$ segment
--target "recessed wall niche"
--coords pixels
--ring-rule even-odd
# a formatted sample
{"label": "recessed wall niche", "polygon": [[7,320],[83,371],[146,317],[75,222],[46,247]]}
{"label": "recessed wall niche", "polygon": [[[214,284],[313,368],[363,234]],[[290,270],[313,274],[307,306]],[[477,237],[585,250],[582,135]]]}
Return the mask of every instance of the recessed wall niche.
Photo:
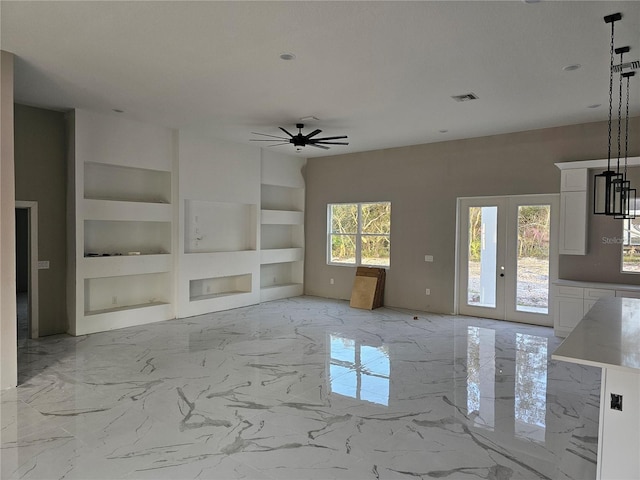
{"label": "recessed wall niche", "polygon": [[149,306],[170,303],[170,282],[168,273],[155,273],[151,274],[132,275],[92,278],[85,278],[84,283],[84,315],[92,315],[123,310],[141,308]]}
{"label": "recessed wall niche", "polygon": [[266,210],[303,211],[304,199],[304,188],[298,188],[275,185],[261,184],[261,209]]}
{"label": "recessed wall niche", "polygon": [[156,254],[166,254],[171,252],[171,222],[122,221],[85,220],[84,225],[84,256],[113,255],[126,255],[130,252],[138,252],[143,255]]}
{"label": "recessed wall niche", "polygon": [[256,250],[257,226],[257,206],[253,204],[232,203],[195,200],[185,200],[185,219],[184,238],[185,253],[207,253]]}
{"label": "recessed wall niche", "polygon": [[247,293],[251,292],[252,274],[237,275],[190,280],[189,285],[189,293],[190,301],[194,301],[210,299],[218,297]]}
{"label": "recessed wall niche", "polygon": [[106,164],[89,162],[85,162],[84,169],[84,197],[88,199],[128,201],[154,203],[170,203],[171,197],[171,172]]}

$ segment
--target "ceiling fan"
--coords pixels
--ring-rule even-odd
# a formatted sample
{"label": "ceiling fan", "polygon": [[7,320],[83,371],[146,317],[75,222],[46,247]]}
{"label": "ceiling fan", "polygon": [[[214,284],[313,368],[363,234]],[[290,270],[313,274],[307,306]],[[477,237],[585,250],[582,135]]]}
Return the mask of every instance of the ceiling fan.
{"label": "ceiling fan", "polygon": [[300,131],[295,135],[292,134],[283,127],[278,127],[290,138],[278,136],[254,132],[251,133],[271,138],[267,139],[251,139],[251,141],[256,141],[273,142],[280,141],[280,142],[267,146],[276,146],[288,144],[293,144],[298,152],[307,145],[327,150],[330,148],[325,145],[348,145],[348,142],[336,142],[332,140],[347,139],[347,136],[337,136],[318,138],[314,138],[323,131],[318,129],[317,129],[305,135],[301,134],[305,124],[299,123],[295,126]]}

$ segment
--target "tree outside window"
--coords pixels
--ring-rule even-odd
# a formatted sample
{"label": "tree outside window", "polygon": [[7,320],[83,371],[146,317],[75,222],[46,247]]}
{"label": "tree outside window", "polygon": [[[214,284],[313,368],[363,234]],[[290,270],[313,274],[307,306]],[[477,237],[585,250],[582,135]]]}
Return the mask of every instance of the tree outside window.
{"label": "tree outside window", "polygon": [[328,204],[328,264],[377,266],[390,267],[390,226],[391,202],[372,202],[370,203]]}

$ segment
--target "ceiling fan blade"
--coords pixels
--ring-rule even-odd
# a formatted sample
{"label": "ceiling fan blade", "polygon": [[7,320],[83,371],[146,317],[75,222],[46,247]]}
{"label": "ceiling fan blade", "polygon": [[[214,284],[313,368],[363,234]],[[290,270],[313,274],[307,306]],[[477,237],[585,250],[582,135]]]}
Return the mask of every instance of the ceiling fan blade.
{"label": "ceiling fan blade", "polygon": [[304,136],[307,139],[309,139],[314,136],[322,132],[322,130],[318,129],[317,129],[312,132]]}
{"label": "ceiling fan blade", "polygon": [[283,127],[279,127],[282,131],[288,135],[293,138],[295,136],[293,135],[285,129]]}
{"label": "ceiling fan blade", "polygon": [[348,138],[346,135],[344,136],[337,136],[320,138],[311,140],[312,141],[316,142],[318,141],[331,140],[340,139],[344,139]]}
{"label": "ceiling fan blade", "polygon": [[330,148],[328,147],[312,143],[309,143],[311,144],[307,144],[310,146],[327,150]]}
{"label": "ceiling fan blade", "polygon": [[252,134],[264,136],[280,139],[286,140],[286,137],[282,137],[273,135],[266,134],[255,132],[251,132]]}
{"label": "ceiling fan blade", "polygon": [[347,142],[326,142],[318,141],[320,142],[315,142],[309,145],[316,145],[320,144],[325,145],[349,145],[349,143]]}
{"label": "ceiling fan blade", "polygon": [[[271,142],[276,141],[277,138],[273,138],[275,139],[251,139],[248,141],[258,141],[267,142],[267,141]],[[280,140],[283,140],[289,142],[289,140],[285,138],[281,138]]]}
{"label": "ceiling fan blade", "polygon": [[272,147],[274,146],[287,145],[291,143],[288,142],[285,142],[276,144],[270,145],[266,146],[268,147]]}

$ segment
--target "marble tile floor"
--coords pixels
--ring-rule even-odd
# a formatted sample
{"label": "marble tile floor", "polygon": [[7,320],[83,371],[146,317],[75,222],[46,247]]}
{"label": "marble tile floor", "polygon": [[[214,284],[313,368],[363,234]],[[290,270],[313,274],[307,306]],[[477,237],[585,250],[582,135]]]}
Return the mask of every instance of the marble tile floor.
{"label": "marble tile floor", "polygon": [[547,328],[468,317],[447,316],[385,308],[370,311],[351,309],[347,302],[305,296],[217,313],[79,337],[62,335],[21,342],[19,349],[19,388],[1,392],[1,479],[266,479],[595,479],[600,369],[550,361],[551,354],[561,341]]}

